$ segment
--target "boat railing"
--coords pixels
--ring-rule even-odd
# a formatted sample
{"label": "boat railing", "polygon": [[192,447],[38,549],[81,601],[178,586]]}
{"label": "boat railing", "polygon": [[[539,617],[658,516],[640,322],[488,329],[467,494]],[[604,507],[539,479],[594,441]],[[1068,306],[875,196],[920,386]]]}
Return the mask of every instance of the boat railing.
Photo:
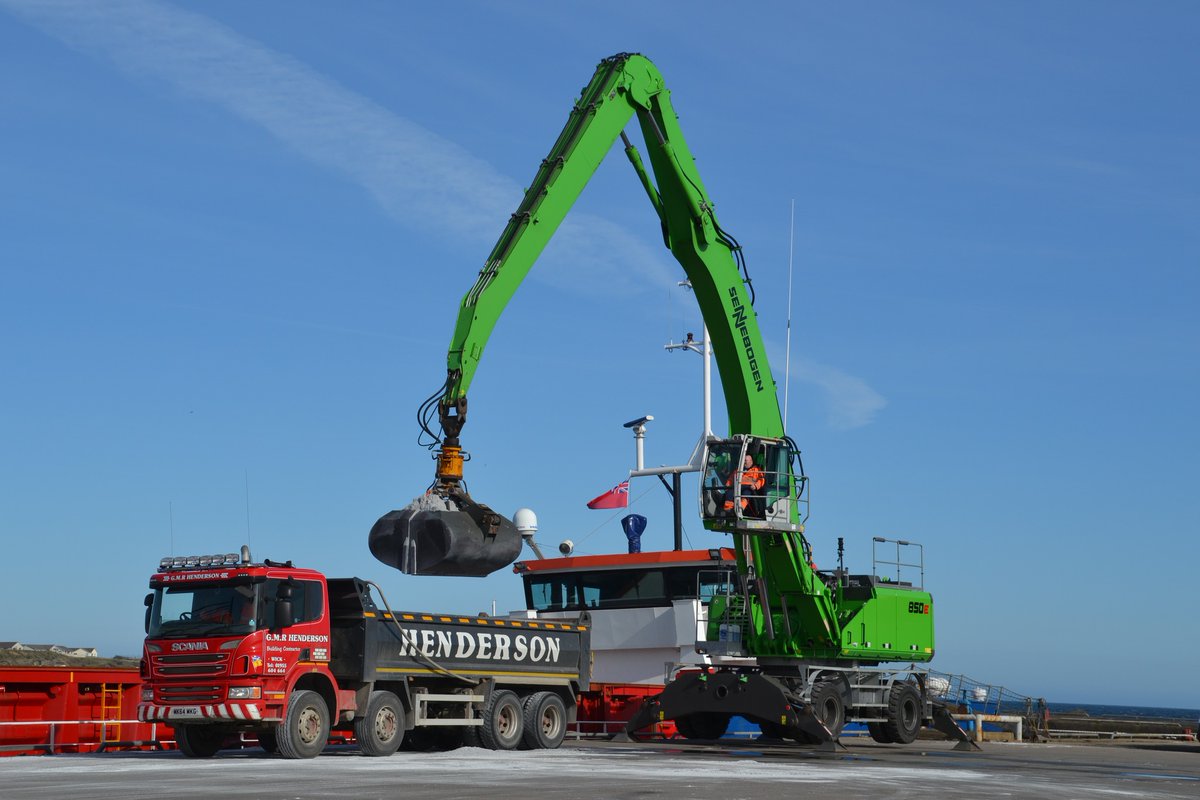
{"label": "boat railing", "polygon": [[927,687],[932,696],[950,705],[953,711],[971,718],[977,715],[997,717],[1002,716],[1019,716],[1022,720],[1022,732],[1035,740],[1049,738],[1047,705],[1045,699],[1022,695],[1003,686],[982,682],[965,675],[946,673],[930,670],[927,679]]}

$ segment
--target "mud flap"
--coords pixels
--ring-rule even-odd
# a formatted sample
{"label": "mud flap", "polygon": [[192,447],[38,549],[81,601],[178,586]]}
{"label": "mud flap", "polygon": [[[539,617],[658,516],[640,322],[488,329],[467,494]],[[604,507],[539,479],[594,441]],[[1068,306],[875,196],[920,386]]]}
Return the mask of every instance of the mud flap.
{"label": "mud flap", "polygon": [[378,560],[407,574],[470,577],[484,577],[511,564],[521,552],[522,537],[510,520],[463,495],[452,498],[457,510],[417,509],[411,507],[387,513],[372,526],[368,541],[371,552]]}
{"label": "mud flap", "polygon": [[957,741],[953,750],[960,751],[982,750],[958,725],[952,717],[946,704],[936,701],[931,701],[932,711],[932,721],[931,726],[936,730],[942,733],[949,739]]}
{"label": "mud flap", "polygon": [[629,741],[632,734],[654,723],[677,719],[698,713],[739,715],[757,723],[774,724],[785,736],[796,739],[815,749],[829,751],[836,750],[836,740],[826,726],[812,713],[812,709],[777,680],[757,672],[734,670],[682,674],[666,686],[662,693],[647,700],[626,725],[623,737],[618,737],[617,741]]}

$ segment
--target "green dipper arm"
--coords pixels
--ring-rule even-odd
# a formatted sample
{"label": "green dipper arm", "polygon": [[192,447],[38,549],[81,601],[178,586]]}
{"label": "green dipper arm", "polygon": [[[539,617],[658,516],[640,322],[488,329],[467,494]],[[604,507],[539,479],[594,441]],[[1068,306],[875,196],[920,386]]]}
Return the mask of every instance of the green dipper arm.
{"label": "green dipper arm", "polygon": [[659,71],[649,60],[637,54],[621,54],[602,61],[572,111],[565,126],[486,261],[477,280],[462,301],[447,359],[448,381],[441,403],[444,424],[447,410],[463,404],[488,339],[501,313],[607,153],[632,117],[636,114],[646,142],[653,182],[626,138],[626,150],[661,220],[666,245],[681,264],[695,292],[713,344],[729,415],[730,432],[772,437],[784,435],[774,384],[755,317],[736,261],[736,244],[721,231],[712,203],[697,172]]}

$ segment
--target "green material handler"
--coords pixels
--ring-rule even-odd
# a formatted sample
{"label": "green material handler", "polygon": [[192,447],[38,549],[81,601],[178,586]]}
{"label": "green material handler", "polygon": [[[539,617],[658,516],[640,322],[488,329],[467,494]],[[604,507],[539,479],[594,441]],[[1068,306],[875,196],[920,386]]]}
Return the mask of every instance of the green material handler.
{"label": "green material handler", "polygon": [[[468,391],[494,326],[516,290],[618,137],[661,223],[663,242],[685,270],[711,338],[729,417],[729,438],[708,440],[701,490],[701,514],[706,528],[732,535],[741,582],[710,605],[708,636],[696,646],[713,657],[713,667],[679,675],[630,722],[628,732],[671,718],[690,738],[716,738],[735,713],[758,722],[766,735],[831,747],[847,721],[864,721],[877,741],[910,742],[924,723],[963,741],[965,737],[933,697],[920,665],[934,657],[933,599],[918,583],[900,580],[903,567],[923,575],[923,566],[907,554],[920,546],[877,539],[873,545],[896,546],[895,560],[876,561],[870,574],[851,574],[841,565],[829,572],[816,569],[802,525],[807,483],[796,446],[785,434],[776,391],[753,306],[753,292],[739,244],[721,225],[682,134],[660,72],[646,57],[622,53],[601,62],[462,303],[448,354],[446,380],[422,407],[417,417],[438,458],[434,482],[418,503],[383,516],[371,531],[370,547],[379,560],[409,573],[482,576],[508,565],[520,552],[521,538],[513,523],[470,497],[463,486],[462,429],[466,421]],[[634,116],[644,138],[649,171],[624,129]],[[892,565],[897,575],[890,581],[876,577],[876,565]]]}

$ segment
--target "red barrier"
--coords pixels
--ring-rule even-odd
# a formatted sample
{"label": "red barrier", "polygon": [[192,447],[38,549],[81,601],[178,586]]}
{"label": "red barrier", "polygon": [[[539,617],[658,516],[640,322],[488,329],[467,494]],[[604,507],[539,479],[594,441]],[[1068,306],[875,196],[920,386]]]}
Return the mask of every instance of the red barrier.
{"label": "red barrier", "polygon": [[[137,707],[142,683],[136,668],[0,667],[0,756],[71,752],[92,752],[111,749],[148,749],[159,747],[158,738],[173,743],[173,731],[163,724],[137,722]],[[580,696],[576,730],[583,735],[602,735],[619,733],[645,699],[661,692],[662,687],[631,684],[598,684]],[[668,722],[655,725],[651,731],[669,739],[676,735],[674,723]]]}
{"label": "red barrier", "polygon": [[[637,711],[645,700],[662,692],[663,686],[605,683],[592,685],[592,690],[580,694],[577,721],[575,728],[580,735],[592,735],[615,734],[624,730],[624,725]],[[676,734],[675,723],[671,721],[655,724],[649,731],[667,738],[673,738]]]}
{"label": "red barrier", "polygon": [[141,683],[137,668],[69,667],[0,667],[0,756],[62,752],[91,752],[107,749],[147,749],[155,746],[156,735],[172,740],[171,731],[164,726],[136,722]]}

